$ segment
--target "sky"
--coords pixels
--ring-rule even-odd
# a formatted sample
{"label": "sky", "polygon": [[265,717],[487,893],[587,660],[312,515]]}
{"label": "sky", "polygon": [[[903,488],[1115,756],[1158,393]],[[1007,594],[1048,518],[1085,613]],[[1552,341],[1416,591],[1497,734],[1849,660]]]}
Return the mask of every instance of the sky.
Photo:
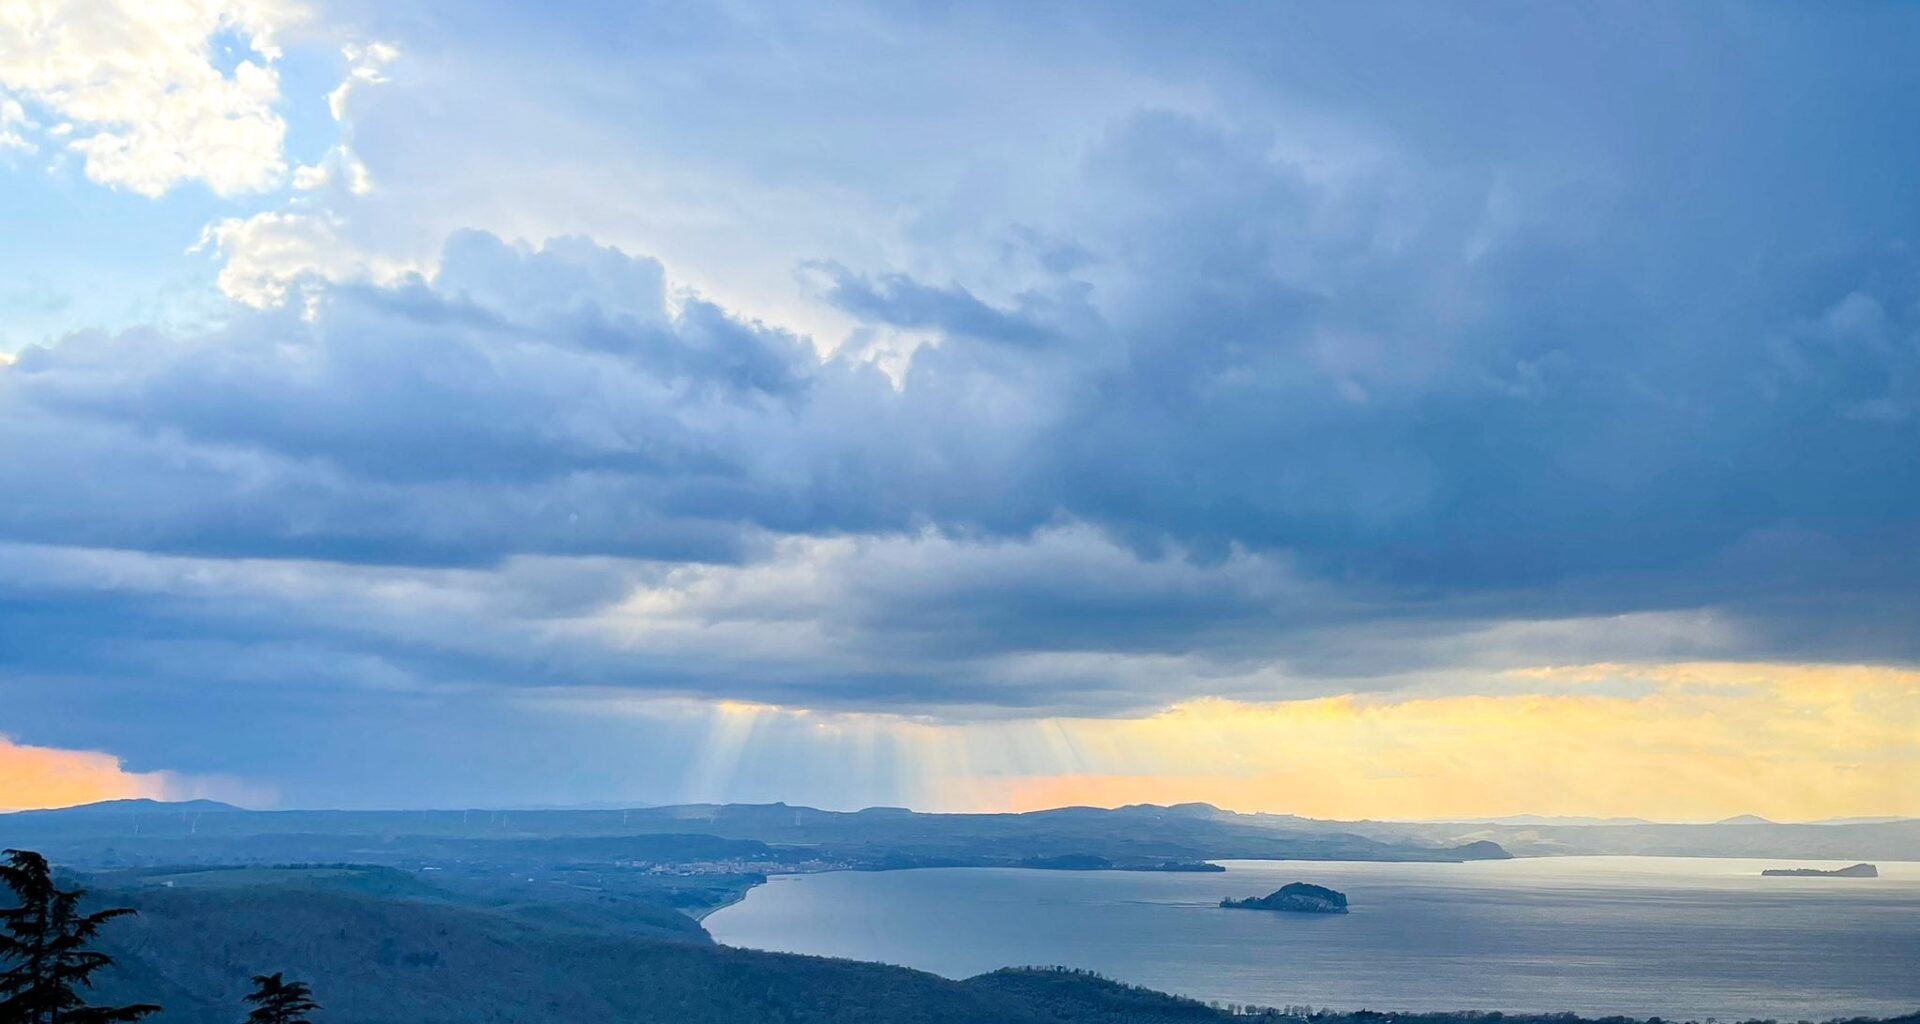
{"label": "sky", "polygon": [[1889,4],[676,3],[302,0],[0,0],[0,808],[133,796],[221,798],[256,807],[437,807],[740,800],[973,811],[1177,801],[1338,818],[1443,818],[1527,813],[1689,819],[1920,814],[1920,131],[1920,6]]}

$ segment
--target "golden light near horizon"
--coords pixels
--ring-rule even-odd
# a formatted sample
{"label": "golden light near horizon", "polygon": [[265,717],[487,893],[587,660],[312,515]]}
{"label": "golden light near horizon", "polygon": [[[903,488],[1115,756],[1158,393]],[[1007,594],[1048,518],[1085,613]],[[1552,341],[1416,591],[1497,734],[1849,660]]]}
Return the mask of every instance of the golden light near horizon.
{"label": "golden light near horizon", "polygon": [[[755,761],[800,759],[812,766],[777,780],[800,791],[767,796],[839,806],[834,780],[885,778],[884,796],[929,811],[1020,811],[1067,805],[1206,802],[1230,809],[1342,819],[1421,819],[1532,813],[1708,821],[1745,812],[1783,820],[1920,813],[1920,672],[1886,667],[1724,663],[1548,666],[1502,673],[1481,694],[1354,694],[1271,702],[1197,698],[1139,718],[1061,717],[964,721],[791,708],[756,702],[542,702],[546,709],[706,719],[706,737],[687,777],[689,799],[726,799]],[[111,754],[0,743],[0,808],[43,807],[172,792],[166,774],[127,772]]]}
{"label": "golden light near horizon", "polygon": [[892,791],[920,809],[974,811],[1030,810],[1056,806],[1203,801],[1231,809],[1334,818],[1426,819],[1532,813],[1706,821],[1748,812],[1785,820],[1920,813],[1920,672],[1864,666],[1684,663],[1663,665],[1591,665],[1532,669],[1501,674],[1485,692],[1466,694],[1353,694],[1264,703],[1206,698],[1182,702],[1145,717],[1020,719],[957,722],[733,704],[713,706],[709,748],[697,771],[702,792],[723,792],[757,745],[774,745],[845,774],[892,773]]}
{"label": "golden light near horizon", "polygon": [[[1143,719],[1063,721],[1085,763],[1082,769],[1003,780],[1000,801],[1013,810],[1074,804],[1205,801],[1238,810],[1286,812],[1318,817],[1407,819],[1528,813],[1703,820],[1747,812],[1787,820],[1885,814],[1920,814],[1920,673],[1890,668],[1719,664],[1603,665],[1513,673],[1515,681],[1561,684],[1539,692],[1410,697],[1348,695],[1264,705],[1200,699]],[[1639,683],[1640,692],[1599,692],[1602,682]]]}
{"label": "golden light near horizon", "polygon": [[163,796],[166,788],[160,777],[127,772],[116,757],[104,753],[20,745],[0,736],[0,811],[63,806],[113,799]]}

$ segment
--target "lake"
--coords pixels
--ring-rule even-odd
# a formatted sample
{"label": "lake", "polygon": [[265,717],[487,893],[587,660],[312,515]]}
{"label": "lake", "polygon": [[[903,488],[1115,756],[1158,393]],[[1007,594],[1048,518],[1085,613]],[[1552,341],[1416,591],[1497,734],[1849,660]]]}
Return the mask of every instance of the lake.
{"label": "lake", "polygon": [[[1007,965],[1062,965],[1091,969],[1116,979],[1208,1000],[1269,1005],[1306,1004],[1344,1009],[1563,1011],[1688,1019],[1767,1017],[1795,1020],[1920,1011],[1920,862],[1879,862],[1879,879],[1761,878],[1762,867],[1838,867],[1835,862],[1637,857],[1570,857],[1446,864],[1226,861],[1226,873],[1081,872],[972,868],[777,876],[703,922],[717,940],[728,945],[888,962],[960,979]],[[1260,895],[1296,879],[1330,886],[1349,894],[1351,914],[1331,916],[1219,909],[1220,898]]]}

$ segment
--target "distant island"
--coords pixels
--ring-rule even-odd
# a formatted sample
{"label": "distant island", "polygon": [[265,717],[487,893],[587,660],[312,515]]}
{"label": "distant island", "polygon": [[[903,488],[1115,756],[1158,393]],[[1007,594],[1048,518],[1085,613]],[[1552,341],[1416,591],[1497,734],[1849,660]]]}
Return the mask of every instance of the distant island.
{"label": "distant island", "polygon": [[1333,889],[1304,882],[1294,882],[1286,885],[1266,896],[1235,900],[1231,898],[1220,901],[1221,908],[1267,910],[1308,913],[1343,914],[1348,913],[1348,901],[1346,895]]}
{"label": "distant island", "polygon": [[1780,868],[1766,869],[1761,872],[1761,876],[1778,877],[1825,877],[1870,878],[1878,877],[1877,867],[1869,863],[1857,863],[1846,867],[1834,869],[1794,868]]}

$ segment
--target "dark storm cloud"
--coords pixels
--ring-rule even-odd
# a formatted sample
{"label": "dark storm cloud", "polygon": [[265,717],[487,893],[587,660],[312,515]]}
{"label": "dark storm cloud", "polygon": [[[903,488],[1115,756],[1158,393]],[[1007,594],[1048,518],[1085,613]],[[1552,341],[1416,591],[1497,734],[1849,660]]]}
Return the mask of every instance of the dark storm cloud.
{"label": "dark storm cloud", "polygon": [[1055,335],[1029,311],[1012,312],[995,309],[961,287],[930,287],[902,274],[891,274],[872,282],[834,264],[814,264],[807,268],[825,274],[830,283],[821,296],[833,305],[861,319],[890,326],[934,331],[943,335],[1025,346],[1041,345]]}
{"label": "dark storm cloud", "polygon": [[[1652,224],[1565,246],[1548,211],[1531,211],[1515,229],[1488,228],[1484,185],[1351,186],[1332,196],[1271,155],[1270,138],[1152,112],[1114,126],[1085,162],[1089,207],[1061,226],[1101,253],[1106,309],[1068,278],[1041,282],[1012,308],[894,274],[874,283],[831,267],[828,299],[879,324],[933,331],[897,387],[855,358],[818,359],[805,341],[692,300],[670,314],[658,264],[575,240],[524,251],[471,232],[453,240],[434,284],[333,288],[311,309],[259,315],[212,336],[92,335],[26,351],[2,379],[13,490],[5,525],[12,540],[210,554],[482,565],[529,553],[740,561],[775,534],[841,535],[932,528],[959,537],[1023,536],[1054,521],[1095,524],[1151,560],[1166,542],[1205,565],[1237,548],[1290,554],[1312,575],[1397,591],[1408,608],[1458,603],[1477,614],[1599,614],[1737,602],[1754,582],[1793,566],[1771,592],[1900,589],[1916,491],[1914,264],[1894,241],[1848,256],[1868,268],[1788,315],[1761,315],[1802,264],[1753,268],[1742,292],[1702,294],[1677,266],[1626,274]],[[1136,615],[1101,616],[1057,595],[1010,630],[956,631],[937,643],[1047,649],[1056,629],[1080,649],[1118,648],[1204,624],[1174,606],[1144,635]],[[1200,620],[1236,617],[1231,596],[1212,598]],[[1021,607],[1017,588],[966,603]],[[1726,312],[1725,326],[1709,324],[1698,305]],[[1058,337],[1039,352],[1004,344]]]}
{"label": "dark storm cloud", "polygon": [[[1576,19],[1563,8],[1400,9],[1372,18],[1286,8],[1217,7],[1193,18],[1145,8],[1071,40],[1091,63],[1154,63],[1190,103],[1134,103],[1051,152],[1005,209],[966,188],[902,215],[935,271],[823,253],[800,274],[867,335],[908,335],[918,346],[891,380],[852,343],[822,357],[811,340],[668,288],[671,267],[575,237],[528,248],[469,231],[448,241],[436,276],[385,287],[312,282],[312,304],[239,317],[221,330],[78,334],[0,367],[1,673],[38,738],[153,753],[135,728],[85,735],[44,698],[47,678],[94,707],[124,698],[218,718],[224,694],[344,720],[459,693],[579,687],[875,710],[1119,712],[1205,693],[1266,697],[1368,686],[1397,673],[1585,659],[1700,657],[1920,661],[1920,188],[1920,81],[1894,40],[1915,37],[1908,13],[1844,11],[1816,24],[1785,8],[1617,6]],[[880,133],[837,131],[846,148],[777,137],[794,181],[838,173],[861,188],[920,167],[933,136],[900,136],[897,168]],[[938,106],[903,79],[875,109],[920,119]],[[702,155],[732,143],[724,113],[686,130]],[[794,97],[753,93],[765,67],[749,62],[729,88],[781,111]],[[683,22],[704,53],[728,49],[730,25]],[[1013,52],[1048,40],[1036,22],[993,37]],[[1504,646],[1502,624],[1558,622]],[[944,257],[986,236],[987,262]],[[986,148],[995,134],[975,116],[966,137]]]}

